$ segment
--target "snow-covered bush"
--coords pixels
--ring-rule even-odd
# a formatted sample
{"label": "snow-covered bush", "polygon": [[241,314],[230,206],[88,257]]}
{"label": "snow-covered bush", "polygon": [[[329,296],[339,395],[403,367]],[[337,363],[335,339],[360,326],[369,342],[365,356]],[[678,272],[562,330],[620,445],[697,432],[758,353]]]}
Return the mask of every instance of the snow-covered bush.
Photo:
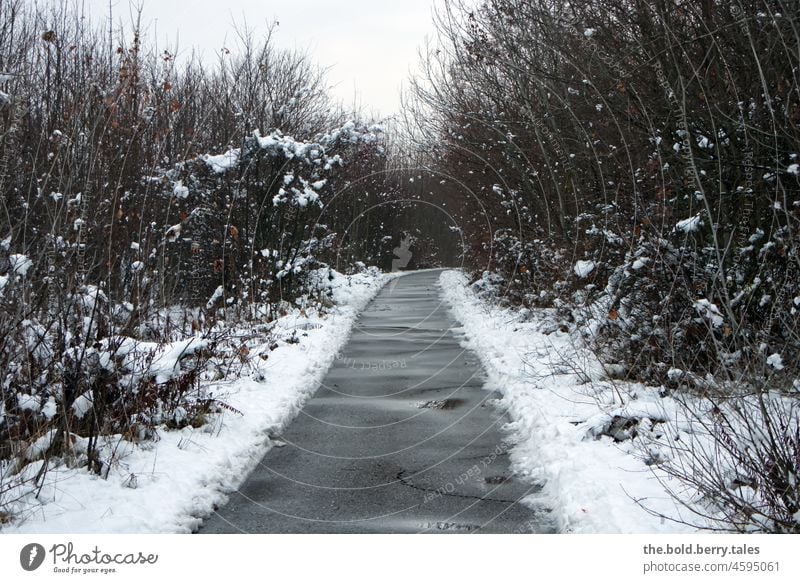
{"label": "snow-covered bush", "polygon": [[[678,480],[691,495],[675,497],[698,516],[697,525],[729,532],[800,533],[800,488],[798,482],[800,467],[800,402],[777,391],[749,391],[733,385],[724,397],[683,400],[683,431],[674,431],[680,438],[668,439],[672,458],[658,465],[667,475]],[[666,483],[667,490],[676,491],[676,486]]]}

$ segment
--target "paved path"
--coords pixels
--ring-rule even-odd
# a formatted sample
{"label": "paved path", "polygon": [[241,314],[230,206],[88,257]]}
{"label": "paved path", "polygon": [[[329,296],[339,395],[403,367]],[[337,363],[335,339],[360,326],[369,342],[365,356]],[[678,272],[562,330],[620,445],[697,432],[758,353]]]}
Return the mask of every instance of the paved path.
{"label": "paved path", "polygon": [[518,501],[537,489],[509,475],[507,451],[500,428],[504,422],[490,402],[497,396],[482,389],[483,379],[476,355],[461,348],[455,324],[438,292],[439,270],[406,275],[388,284],[362,314],[347,345],[318,390],[281,438],[288,444],[271,450],[225,507],[206,521],[200,533],[301,533],[476,532],[552,532],[546,513],[534,512]]}

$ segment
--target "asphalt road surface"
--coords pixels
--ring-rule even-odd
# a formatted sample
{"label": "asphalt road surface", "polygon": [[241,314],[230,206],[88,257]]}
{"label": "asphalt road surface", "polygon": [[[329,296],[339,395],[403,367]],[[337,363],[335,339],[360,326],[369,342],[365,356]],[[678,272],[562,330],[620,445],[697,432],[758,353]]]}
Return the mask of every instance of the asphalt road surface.
{"label": "asphalt road surface", "polygon": [[237,492],[231,494],[229,503],[205,521],[200,533],[334,533],[501,532],[506,533],[553,532],[546,510],[533,510],[519,501],[537,492],[537,486],[525,482],[510,473],[502,425],[506,422],[492,402],[498,396],[483,389],[483,377],[477,356],[461,347],[457,327],[439,293],[439,270],[408,274],[386,285],[359,318],[351,338],[313,397],[281,437],[287,445],[271,449]]}

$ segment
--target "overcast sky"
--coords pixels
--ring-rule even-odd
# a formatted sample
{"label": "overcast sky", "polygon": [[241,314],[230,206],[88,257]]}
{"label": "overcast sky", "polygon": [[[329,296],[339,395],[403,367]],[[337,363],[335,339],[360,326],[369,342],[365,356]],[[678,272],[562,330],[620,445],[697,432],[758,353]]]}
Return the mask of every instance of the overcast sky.
{"label": "overcast sky", "polygon": [[[434,0],[181,0],[135,0],[143,5],[143,24],[157,37],[160,47],[174,46],[177,38],[182,54],[196,46],[210,62],[222,46],[232,47],[235,42],[234,23],[247,22],[250,28],[265,30],[267,21],[279,21],[276,40],[282,47],[307,49],[318,64],[331,67],[328,79],[334,87],[334,95],[351,105],[355,97],[367,109],[377,110],[384,115],[395,113],[399,108],[399,88],[418,61],[417,50],[432,33],[431,8]],[[113,0],[115,27],[121,22],[129,22],[130,0]],[[103,18],[108,13],[108,0],[85,0],[95,18]]]}

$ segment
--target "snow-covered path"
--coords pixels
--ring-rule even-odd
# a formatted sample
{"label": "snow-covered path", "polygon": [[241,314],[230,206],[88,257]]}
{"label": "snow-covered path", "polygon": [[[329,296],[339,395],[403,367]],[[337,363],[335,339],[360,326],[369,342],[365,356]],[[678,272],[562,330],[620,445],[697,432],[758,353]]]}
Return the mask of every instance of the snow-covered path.
{"label": "snow-covered path", "polygon": [[440,294],[438,270],[409,274],[388,284],[360,316],[351,338],[316,393],[281,437],[284,446],[272,448],[226,506],[205,522],[201,532],[473,532],[552,532],[549,514],[521,503],[522,498],[535,499],[539,486],[511,475],[501,427],[507,421],[492,404],[499,394],[486,391],[478,357],[461,346],[463,340]]}
{"label": "snow-covered path", "polygon": [[[336,275],[331,284],[335,308],[325,315],[294,311],[276,322],[275,340],[262,338],[270,359],[253,359],[252,375],[211,383],[208,389],[230,406],[199,428],[157,429],[156,439],[133,444],[116,435],[105,438],[109,472],[104,478],[69,464],[52,464],[40,487],[23,484],[11,491],[15,520],[0,527],[2,533],[80,533],[257,532],[419,532],[431,531],[667,533],[694,531],[687,525],[659,519],[659,513],[680,518],[681,509],[663,488],[664,473],[645,464],[641,446],[630,439],[618,442],[603,433],[616,416],[637,419],[673,419],[679,416],[672,398],[660,398],[657,388],[609,383],[589,354],[548,323],[545,311],[533,318],[478,297],[460,272],[434,270],[404,274]],[[623,406],[615,398],[620,389],[628,396]]]}

